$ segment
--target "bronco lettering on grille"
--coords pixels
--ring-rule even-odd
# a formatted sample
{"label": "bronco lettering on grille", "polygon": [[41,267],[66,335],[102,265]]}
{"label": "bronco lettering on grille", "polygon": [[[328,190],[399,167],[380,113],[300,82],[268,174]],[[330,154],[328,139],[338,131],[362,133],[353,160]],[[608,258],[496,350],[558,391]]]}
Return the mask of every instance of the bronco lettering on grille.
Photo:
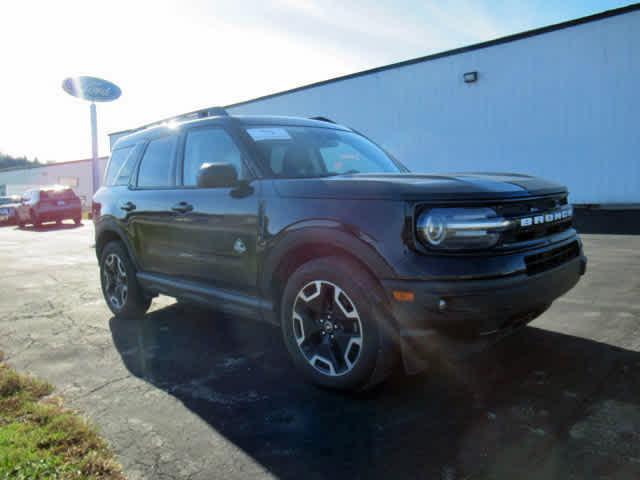
{"label": "bronco lettering on grille", "polygon": [[519,219],[519,227],[527,227],[560,221],[566,220],[571,218],[573,213],[571,207],[566,207],[559,210],[538,215],[527,217],[523,217]]}

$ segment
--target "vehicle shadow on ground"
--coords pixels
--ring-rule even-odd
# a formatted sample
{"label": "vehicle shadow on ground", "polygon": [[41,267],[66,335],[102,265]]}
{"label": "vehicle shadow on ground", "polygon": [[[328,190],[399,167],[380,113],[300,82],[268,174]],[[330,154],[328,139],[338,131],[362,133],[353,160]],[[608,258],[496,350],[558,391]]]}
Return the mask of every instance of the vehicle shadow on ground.
{"label": "vehicle shadow on ground", "polygon": [[20,229],[24,231],[31,232],[47,232],[63,230],[69,230],[73,229],[80,228],[84,225],[84,223],[76,224],[73,222],[66,222],[60,223],[52,222],[50,223],[44,223],[36,227],[31,225],[22,227],[15,226],[16,229]]}
{"label": "vehicle shadow on ground", "polygon": [[185,406],[279,478],[443,478],[588,478],[610,476],[617,478],[640,478],[640,354],[585,339],[528,327],[490,350],[464,362],[443,364],[430,372],[409,378],[398,373],[379,388],[365,394],[342,394],[322,390],[306,383],[290,364],[278,330],[268,325],[232,318],[219,313],[175,304],[152,312],[139,321],[110,320],[110,326],[114,342],[129,372],[178,398]]}

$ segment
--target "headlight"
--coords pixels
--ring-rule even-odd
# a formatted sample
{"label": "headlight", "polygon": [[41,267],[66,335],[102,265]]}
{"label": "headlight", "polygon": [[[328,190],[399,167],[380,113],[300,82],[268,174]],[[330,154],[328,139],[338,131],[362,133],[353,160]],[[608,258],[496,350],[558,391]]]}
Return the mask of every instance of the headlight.
{"label": "headlight", "polygon": [[418,218],[416,226],[418,237],[429,248],[441,250],[465,250],[484,249],[492,247],[497,243],[500,237],[500,232],[513,226],[511,221],[497,215],[495,211],[489,208],[435,208],[424,212]]}

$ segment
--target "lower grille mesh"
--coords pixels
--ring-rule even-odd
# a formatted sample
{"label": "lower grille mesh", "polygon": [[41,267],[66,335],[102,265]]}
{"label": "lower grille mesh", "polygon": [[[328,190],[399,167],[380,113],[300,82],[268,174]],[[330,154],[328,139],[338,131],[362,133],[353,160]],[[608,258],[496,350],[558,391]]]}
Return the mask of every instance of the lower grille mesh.
{"label": "lower grille mesh", "polygon": [[571,243],[542,253],[532,255],[525,257],[526,268],[528,275],[534,275],[559,266],[575,258],[579,255],[579,246],[577,240]]}

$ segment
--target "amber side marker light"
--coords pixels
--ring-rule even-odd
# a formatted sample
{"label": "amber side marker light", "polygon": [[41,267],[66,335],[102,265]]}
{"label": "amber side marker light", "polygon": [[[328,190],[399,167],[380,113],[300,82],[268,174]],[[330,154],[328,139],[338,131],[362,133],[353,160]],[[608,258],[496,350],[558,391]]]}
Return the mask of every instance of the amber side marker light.
{"label": "amber side marker light", "polygon": [[413,302],[415,298],[415,296],[414,292],[410,291],[406,291],[394,290],[392,293],[395,300],[401,302]]}

